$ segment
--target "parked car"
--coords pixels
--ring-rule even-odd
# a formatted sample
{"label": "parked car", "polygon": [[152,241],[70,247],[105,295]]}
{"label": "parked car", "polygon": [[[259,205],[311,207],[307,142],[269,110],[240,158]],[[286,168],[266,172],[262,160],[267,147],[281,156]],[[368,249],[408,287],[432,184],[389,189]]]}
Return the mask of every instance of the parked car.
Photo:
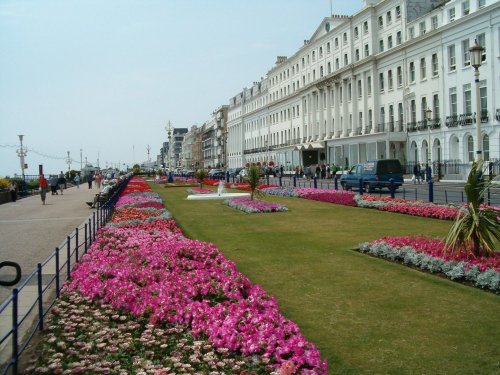
{"label": "parked car", "polygon": [[214,179],[219,179],[225,177],[226,174],[224,170],[222,169],[211,169],[208,173],[209,178]]}
{"label": "parked car", "polygon": [[238,176],[239,172],[244,168],[229,168],[228,170],[230,177],[237,176]]}
{"label": "parked car", "polygon": [[393,179],[395,188],[399,188],[403,183],[403,172],[399,160],[395,159],[383,159],[379,160],[373,160],[367,161],[361,164],[356,164],[349,170],[347,174],[343,174],[340,178],[340,183],[344,190],[359,186],[359,178],[363,179],[363,188],[366,192],[370,192],[376,188],[380,189],[385,188],[389,188],[390,184],[390,179]]}

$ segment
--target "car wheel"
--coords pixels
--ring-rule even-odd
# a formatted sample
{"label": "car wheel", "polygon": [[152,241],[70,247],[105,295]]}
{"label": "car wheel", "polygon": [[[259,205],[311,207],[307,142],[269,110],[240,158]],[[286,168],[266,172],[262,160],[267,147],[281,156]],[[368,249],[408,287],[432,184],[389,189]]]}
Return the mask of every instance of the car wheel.
{"label": "car wheel", "polygon": [[364,191],[368,193],[372,192],[372,189],[369,183],[364,183],[363,186]]}
{"label": "car wheel", "polygon": [[340,183],[343,190],[348,190],[347,185],[345,181],[343,181]]}

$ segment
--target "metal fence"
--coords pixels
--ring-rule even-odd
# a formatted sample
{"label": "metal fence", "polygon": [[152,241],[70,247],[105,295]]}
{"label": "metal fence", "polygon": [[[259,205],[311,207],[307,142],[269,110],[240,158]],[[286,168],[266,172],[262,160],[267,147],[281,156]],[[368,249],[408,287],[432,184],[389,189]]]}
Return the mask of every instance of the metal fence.
{"label": "metal fence", "polygon": [[[87,251],[96,238],[97,231],[109,221],[114,211],[114,207],[121,193],[129,181],[125,180],[110,197],[107,201],[97,208],[85,223],[74,230],[46,260],[38,264],[36,268],[17,288],[13,289],[12,294],[0,306],[0,319],[8,318],[10,312],[12,321],[11,329],[0,337],[0,363],[3,363],[1,373],[5,375],[9,373],[16,375],[18,371],[19,359],[36,333],[44,329],[44,318],[59,296],[62,283],[71,278],[71,272],[73,267]],[[7,355],[9,345],[11,349],[11,354]]]}

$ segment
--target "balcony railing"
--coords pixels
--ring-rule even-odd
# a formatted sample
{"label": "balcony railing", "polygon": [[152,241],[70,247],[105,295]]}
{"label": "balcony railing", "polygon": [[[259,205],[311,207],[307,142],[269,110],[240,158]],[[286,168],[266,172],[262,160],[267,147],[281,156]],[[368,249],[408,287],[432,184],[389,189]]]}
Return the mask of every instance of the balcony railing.
{"label": "balcony railing", "polygon": [[445,122],[446,127],[457,127],[458,125],[458,115],[449,115],[451,116],[446,116],[446,124]]}
{"label": "balcony railing", "polygon": [[496,109],[496,120],[499,121],[500,121],[500,109]]}
{"label": "balcony railing", "polygon": [[407,131],[409,132],[413,132],[417,131],[417,124],[418,126],[417,122],[408,122],[407,125]]}

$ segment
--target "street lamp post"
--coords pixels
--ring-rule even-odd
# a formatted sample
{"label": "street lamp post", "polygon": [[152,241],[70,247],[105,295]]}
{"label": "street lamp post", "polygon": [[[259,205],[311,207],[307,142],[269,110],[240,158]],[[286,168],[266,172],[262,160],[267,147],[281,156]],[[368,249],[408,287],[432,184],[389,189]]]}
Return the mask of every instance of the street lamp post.
{"label": "street lamp post", "polygon": [[82,162],[82,151],[84,150],[80,149],[80,171],[81,171],[83,167]]}
{"label": "street lamp post", "polygon": [[431,139],[430,124],[432,117],[432,111],[428,107],[425,111],[425,116],[428,132],[428,138],[427,157],[427,164],[431,166],[432,160],[432,152]]}
{"label": "street lamp post", "polygon": [[22,178],[24,182],[25,180],[25,175],[24,171],[25,167],[25,162],[24,158],[27,154],[27,150],[24,146],[23,148],[23,139],[24,135],[18,135],[20,142],[20,147],[17,151],[17,154],[20,159],[21,170],[22,172]]}
{"label": "street lamp post", "polygon": [[66,162],[68,166],[68,176],[70,176],[70,170],[71,164],[70,151],[67,151],[67,157]]}
{"label": "street lamp post", "polygon": [[479,72],[479,68],[482,63],[482,54],[484,50],[483,46],[478,45],[477,39],[475,39],[474,44],[469,50],[470,54],[471,66],[475,67],[474,73],[476,89],[476,161],[479,162],[482,160],[482,150],[481,127],[481,110],[480,95]]}
{"label": "street lamp post", "polygon": [[168,126],[164,127],[167,132],[168,140],[168,150],[167,154],[168,162],[168,167],[169,173],[168,182],[173,182],[171,167],[171,152],[172,146],[171,142],[173,130],[173,128],[170,121],[168,121]]}

